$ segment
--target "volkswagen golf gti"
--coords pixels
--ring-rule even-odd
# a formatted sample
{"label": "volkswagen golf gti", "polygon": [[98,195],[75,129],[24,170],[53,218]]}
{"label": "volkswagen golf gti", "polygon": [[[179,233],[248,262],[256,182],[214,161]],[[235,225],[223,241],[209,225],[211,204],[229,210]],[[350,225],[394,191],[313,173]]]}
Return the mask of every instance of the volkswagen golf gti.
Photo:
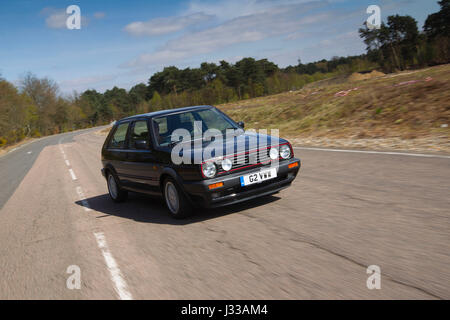
{"label": "volkswagen golf gti", "polygon": [[178,109],[160,111],[124,118],[115,123],[105,141],[102,150],[102,173],[106,180],[110,198],[116,202],[126,201],[129,191],[163,197],[169,212],[174,218],[182,218],[191,215],[195,207],[215,208],[274,194],[290,186],[298,174],[301,164],[300,160],[294,157],[293,149],[290,143],[283,139],[249,130],[245,131],[243,122],[237,123],[214,106],[197,106]]}

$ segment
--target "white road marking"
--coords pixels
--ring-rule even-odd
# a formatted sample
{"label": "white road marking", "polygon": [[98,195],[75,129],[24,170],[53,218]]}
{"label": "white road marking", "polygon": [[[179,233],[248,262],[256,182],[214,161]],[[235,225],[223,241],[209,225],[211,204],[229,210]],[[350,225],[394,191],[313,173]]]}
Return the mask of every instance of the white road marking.
{"label": "white road marking", "polygon": [[450,156],[439,155],[421,154],[408,153],[394,152],[371,151],[356,150],[336,149],[315,148],[309,147],[294,147],[294,149],[303,150],[317,151],[332,152],[353,153],[373,154],[390,155],[407,156],[416,157],[433,158],[450,159]]}
{"label": "white road marking", "polygon": [[133,299],[131,294],[128,290],[127,285],[115,260],[109,250],[106,241],[103,231],[98,233],[93,233],[97,241],[98,246],[101,250],[111,277],[111,279],[114,285],[115,290],[119,296],[120,299],[125,300],[131,300]]}
{"label": "white road marking", "polygon": [[19,145],[19,146],[12,149],[5,154],[8,154],[12,152],[16,151],[25,147],[29,145],[34,142],[36,141],[32,141],[21,145]]}
{"label": "white road marking", "polygon": [[73,181],[77,180],[77,178],[73,170],[74,169],[69,169],[69,173],[71,174],[72,180],[75,180]]}
{"label": "white road marking", "polygon": [[81,187],[79,185],[76,189],[77,193],[79,196],[79,198],[82,203],[84,210],[87,212],[91,211],[90,205],[89,205],[88,201],[87,201],[83,191]]}
{"label": "white road marking", "polygon": [[62,147],[62,144],[61,144],[64,137],[61,137],[58,141],[58,147],[61,153],[62,153],[64,157],[65,159],[65,153]]}
{"label": "white road marking", "polygon": [[[104,258],[108,270],[116,292],[121,300],[132,300],[133,298],[131,294],[128,290],[128,287],[116,262],[108,248],[105,237],[103,231],[98,233],[94,233],[95,238]],[[82,204],[85,211],[92,211],[82,189],[80,186],[76,186],[76,191]],[[69,168],[71,163],[67,159],[66,155],[61,145],[62,137],[59,141],[59,148],[64,158],[66,164]],[[69,171],[73,180],[78,180],[73,170],[70,167]]]}
{"label": "white road marking", "polygon": [[32,151],[28,151],[27,154],[32,154]]}

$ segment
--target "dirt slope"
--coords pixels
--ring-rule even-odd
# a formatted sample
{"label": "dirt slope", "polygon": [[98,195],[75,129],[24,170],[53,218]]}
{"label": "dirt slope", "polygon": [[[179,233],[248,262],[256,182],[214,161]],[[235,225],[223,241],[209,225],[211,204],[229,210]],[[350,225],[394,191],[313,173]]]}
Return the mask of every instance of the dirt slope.
{"label": "dirt slope", "polygon": [[341,83],[325,82],[317,83],[297,91],[221,105],[217,106],[236,120],[246,121],[246,128],[280,128],[281,135],[298,139],[302,144],[311,145],[344,146],[352,147],[358,141],[357,147],[379,148],[450,152],[450,135],[448,125],[450,121],[450,65],[436,67],[387,75],[377,74],[377,77],[358,81],[354,75]]}

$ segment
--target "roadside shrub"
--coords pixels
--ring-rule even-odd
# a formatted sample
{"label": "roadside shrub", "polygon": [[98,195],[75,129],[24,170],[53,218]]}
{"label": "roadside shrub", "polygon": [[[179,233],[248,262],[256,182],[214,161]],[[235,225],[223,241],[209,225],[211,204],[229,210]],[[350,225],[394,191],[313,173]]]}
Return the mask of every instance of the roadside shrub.
{"label": "roadside shrub", "polygon": [[37,138],[39,138],[43,135],[36,129],[32,132],[31,136],[32,134],[32,137]]}
{"label": "roadside shrub", "polygon": [[1,137],[0,138],[0,147],[2,147],[6,145],[7,144],[7,140],[5,138]]}

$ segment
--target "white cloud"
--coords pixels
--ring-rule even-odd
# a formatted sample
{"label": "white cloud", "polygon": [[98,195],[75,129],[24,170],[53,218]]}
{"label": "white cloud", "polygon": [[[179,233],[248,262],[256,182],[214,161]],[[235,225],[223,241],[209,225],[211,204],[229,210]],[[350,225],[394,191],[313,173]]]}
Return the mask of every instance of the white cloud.
{"label": "white cloud", "polygon": [[319,3],[310,3],[306,4],[286,5],[277,7],[273,7],[269,10],[263,11],[246,16],[241,16],[227,21],[217,26],[205,30],[185,34],[173,40],[168,41],[165,45],[152,53],[143,54],[122,66],[134,68],[156,64],[170,63],[174,61],[179,61],[193,55],[209,53],[215,51],[240,43],[247,43],[254,42],[280,35],[292,33],[302,27],[322,23],[330,19],[329,15],[321,13],[312,14],[311,11],[322,5]]}
{"label": "white cloud", "polygon": [[[338,31],[328,35],[330,36],[314,43],[306,44],[301,48],[297,48],[289,49],[279,48],[271,50],[262,50],[254,58],[259,59],[266,58],[275,63],[281,67],[297,64],[299,58],[303,63],[307,63],[317,61],[324,59],[330,59],[334,56],[339,56],[358,55],[364,52],[364,43],[359,39],[359,35],[357,31]],[[311,33],[307,33],[304,38],[318,38],[317,34]]]}
{"label": "white cloud", "polygon": [[106,75],[102,76],[95,76],[76,78],[68,80],[62,81],[60,84],[63,89],[65,88],[78,89],[85,89],[96,86],[103,83],[107,81],[115,80],[118,76],[119,75]]}
{"label": "white cloud", "polygon": [[145,35],[148,36],[153,36],[167,34],[176,32],[184,29],[190,26],[199,24],[205,22],[209,21],[213,17],[210,15],[208,15],[201,12],[196,13],[178,17],[158,18],[154,19],[144,22],[139,21],[130,23],[125,27],[125,31],[132,35],[139,36]]}
{"label": "white cloud", "polygon": [[190,2],[187,13],[202,12],[211,15],[213,15],[223,20],[229,20],[234,18],[267,12],[273,8],[282,6],[300,4],[310,2],[319,1],[321,0],[279,0],[275,1],[269,0],[225,0],[214,2],[207,0],[194,0]]}
{"label": "white cloud", "polygon": [[67,17],[66,13],[64,9],[60,9],[62,10],[56,10],[49,14],[45,21],[47,26],[50,28],[58,29],[59,28],[66,28],[66,23]]}
{"label": "white cloud", "polygon": [[359,35],[357,31],[347,31],[349,32],[340,33],[331,38],[325,39],[311,46],[302,49],[299,53],[303,61],[309,62],[310,61],[317,61],[323,59],[330,59],[334,56],[341,56],[356,55],[360,54],[364,51],[365,47],[364,43],[360,40]]}

